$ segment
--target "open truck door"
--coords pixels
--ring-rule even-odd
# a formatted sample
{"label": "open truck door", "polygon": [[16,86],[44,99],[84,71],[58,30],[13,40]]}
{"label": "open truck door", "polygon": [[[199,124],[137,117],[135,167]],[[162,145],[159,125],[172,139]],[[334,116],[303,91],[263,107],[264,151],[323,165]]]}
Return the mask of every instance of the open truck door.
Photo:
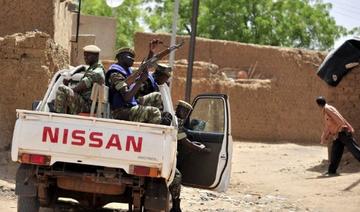
{"label": "open truck door", "polygon": [[232,146],[230,108],[227,95],[219,94],[208,94],[206,95],[200,95],[195,98],[193,102],[193,110],[190,115],[184,126],[188,139],[193,142],[198,142],[206,146],[211,152],[206,152],[186,151],[179,145],[178,160],[178,168],[182,175],[182,185],[219,191],[225,191],[229,185],[231,170]]}

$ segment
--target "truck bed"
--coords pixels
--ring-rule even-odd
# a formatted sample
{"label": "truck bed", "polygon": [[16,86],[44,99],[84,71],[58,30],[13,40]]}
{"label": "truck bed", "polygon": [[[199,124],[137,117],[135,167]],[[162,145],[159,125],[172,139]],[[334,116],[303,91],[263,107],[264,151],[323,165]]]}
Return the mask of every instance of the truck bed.
{"label": "truck bed", "polygon": [[15,125],[13,136],[11,157],[13,161],[19,161],[19,157],[24,153],[45,155],[51,157],[49,166],[57,162],[62,162],[100,166],[115,168],[120,168],[129,173],[130,166],[142,166],[160,169],[159,176],[168,179],[175,164],[177,141],[176,137],[177,131],[175,127],[109,119],[63,114],[24,110],[17,110],[17,114],[18,118]]}

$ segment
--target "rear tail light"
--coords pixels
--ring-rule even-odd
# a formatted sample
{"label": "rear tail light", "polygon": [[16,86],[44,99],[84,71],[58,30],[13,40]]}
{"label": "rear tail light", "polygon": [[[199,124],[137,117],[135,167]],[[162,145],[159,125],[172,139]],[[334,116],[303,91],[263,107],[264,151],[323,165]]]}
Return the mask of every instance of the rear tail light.
{"label": "rear tail light", "polygon": [[19,161],[22,163],[32,164],[41,165],[50,165],[51,157],[49,156],[34,154],[25,153],[21,153],[19,156]]}
{"label": "rear tail light", "polygon": [[151,167],[140,166],[134,165],[130,165],[129,170],[130,174],[132,174],[138,176],[158,177],[159,177],[160,173],[160,172],[159,168]]}

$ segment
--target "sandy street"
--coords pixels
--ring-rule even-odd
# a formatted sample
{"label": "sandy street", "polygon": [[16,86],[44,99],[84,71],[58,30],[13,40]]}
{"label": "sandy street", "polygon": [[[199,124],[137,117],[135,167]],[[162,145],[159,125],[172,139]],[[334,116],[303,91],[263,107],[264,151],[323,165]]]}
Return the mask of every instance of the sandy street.
{"label": "sandy street", "polygon": [[[319,178],[320,174],[326,170],[326,162],[322,161],[327,157],[327,148],[319,146],[311,146],[291,144],[272,144],[245,142],[235,142],[234,146],[231,184],[229,190],[225,193],[220,193],[189,188],[184,188],[182,195],[182,205],[183,211],[288,211],[351,212],[356,212],[360,210],[360,165],[347,155],[343,160],[340,176],[328,178]],[[9,212],[16,211],[16,198],[13,193],[13,184],[0,181],[0,211]]]}

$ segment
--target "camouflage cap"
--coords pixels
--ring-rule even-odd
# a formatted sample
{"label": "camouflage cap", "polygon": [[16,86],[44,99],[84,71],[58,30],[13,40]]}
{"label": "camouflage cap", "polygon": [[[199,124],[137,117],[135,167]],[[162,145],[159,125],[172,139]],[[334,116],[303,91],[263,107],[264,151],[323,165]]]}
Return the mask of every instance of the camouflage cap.
{"label": "camouflage cap", "polygon": [[169,77],[170,77],[172,72],[172,68],[170,66],[163,64],[157,64],[157,66],[155,72],[157,74],[161,74],[161,75],[163,74]]}
{"label": "camouflage cap", "polygon": [[132,54],[135,58],[135,52],[132,48],[126,47],[122,47],[124,48],[121,48],[116,51],[116,55],[118,55],[122,53],[127,53],[125,52]]}
{"label": "camouflage cap", "polygon": [[178,105],[188,109],[190,110],[194,109],[193,108],[190,104],[185,101],[181,100],[178,100]]}
{"label": "camouflage cap", "polygon": [[96,53],[100,53],[101,49],[95,45],[88,45],[83,48],[84,52]]}

